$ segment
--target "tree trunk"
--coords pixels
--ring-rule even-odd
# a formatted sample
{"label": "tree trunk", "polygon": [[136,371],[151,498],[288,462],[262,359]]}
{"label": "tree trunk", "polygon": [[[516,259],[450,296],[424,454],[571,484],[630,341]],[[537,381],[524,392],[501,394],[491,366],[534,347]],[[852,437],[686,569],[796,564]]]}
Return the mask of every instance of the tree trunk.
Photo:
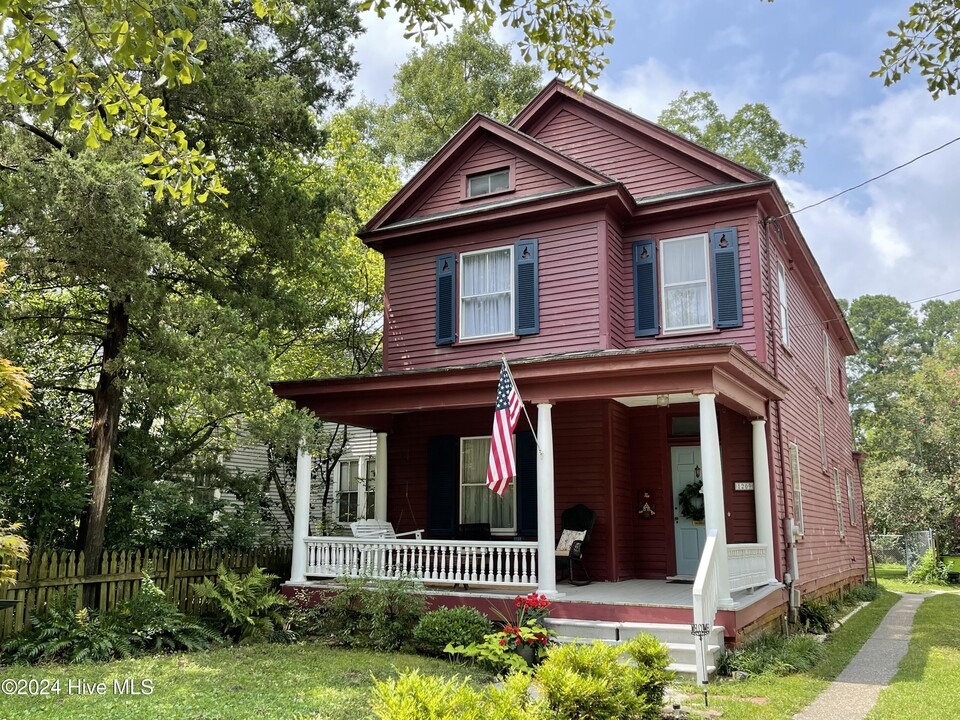
{"label": "tree trunk", "polygon": [[[103,341],[103,351],[98,382],[93,395],[93,417],[88,436],[89,451],[88,455],[89,473],[92,494],[81,529],[82,536],[80,540],[85,556],[85,575],[98,575],[104,543],[111,477],[118,436],[118,428],[122,403],[123,383],[126,373],[118,361],[129,331],[129,316],[124,302],[110,301],[107,319],[107,328]],[[94,584],[87,584],[84,589],[84,605],[90,608],[96,604],[98,587]]]}

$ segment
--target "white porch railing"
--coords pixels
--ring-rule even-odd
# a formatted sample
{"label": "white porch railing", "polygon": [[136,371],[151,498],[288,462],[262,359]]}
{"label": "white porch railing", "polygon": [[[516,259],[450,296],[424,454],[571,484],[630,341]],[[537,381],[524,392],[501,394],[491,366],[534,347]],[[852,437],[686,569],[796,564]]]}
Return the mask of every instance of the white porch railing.
{"label": "white porch railing", "polygon": [[428,584],[472,584],[498,586],[537,586],[537,542],[420,540],[410,539],[361,539],[349,537],[306,537],[306,575],[316,577],[365,577],[378,579],[415,578]]}
{"label": "white porch railing", "polygon": [[717,530],[710,530],[702,553],[692,592],[693,600],[693,630],[698,637],[695,643],[697,680],[703,684],[708,683],[707,656],[707,642],[714,625],[719,605],[719,591],[717,579],[717,553],[723,549],[717,545]]}
{"label": "white porch railing", "polygon": [[727,546],[729,576],[730,576],[730,592],[763,586],[768,583],[766,560],[767,545],[763,544],[751,543],[753,544],[731,544]]}

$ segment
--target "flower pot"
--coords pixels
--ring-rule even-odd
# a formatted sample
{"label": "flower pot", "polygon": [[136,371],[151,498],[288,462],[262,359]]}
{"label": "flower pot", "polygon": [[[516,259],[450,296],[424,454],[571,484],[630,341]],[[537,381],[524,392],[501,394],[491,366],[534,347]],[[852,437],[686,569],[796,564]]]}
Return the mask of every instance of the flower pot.
{"label": "flower pot", "polygon": [[522,645],[515,650],[526,662],[528,666],[533,666],[536,662],[538,658],[537,648],[531,645]]}

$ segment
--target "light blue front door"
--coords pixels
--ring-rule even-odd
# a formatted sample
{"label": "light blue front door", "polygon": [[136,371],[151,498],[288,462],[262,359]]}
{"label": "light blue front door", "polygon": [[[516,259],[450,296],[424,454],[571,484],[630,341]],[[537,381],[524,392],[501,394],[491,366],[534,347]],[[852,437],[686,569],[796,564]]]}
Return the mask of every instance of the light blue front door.
{"label": "light blue front door", "polygon": [[675,523],[676,575],[695,577],[705,542],[706,533],[704,521],[695,521],[683,516],[680,511],[679,494],[689,484],[702,480],[700,446],[680,446],[671,448],[671,459],[673,494],[673,503]]}

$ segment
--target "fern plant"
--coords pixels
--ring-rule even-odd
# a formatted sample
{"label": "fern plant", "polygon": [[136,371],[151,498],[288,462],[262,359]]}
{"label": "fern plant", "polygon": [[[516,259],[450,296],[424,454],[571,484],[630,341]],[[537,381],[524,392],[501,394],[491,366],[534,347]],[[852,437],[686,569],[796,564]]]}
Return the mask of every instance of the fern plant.
{"label": "fern plant", "polygon": [[246,576],[230,571],[221,563],[217,569],[218,578],[215,583],[207,579],[193,585],[196,596],[204,600],[204,612],[212,618],[224,632],[236,641],[249,642],[269,639],[275,630],[284,626],[284,612],[288,606],[287,600],[279,593],[273,590],[273,583],[278,577],[267,573],[261,568],[255,566]]}
{"label": "fern plant", "polygon": [[219,639],[219,635],[201,622],[189,617],[179,610],[175,604],[168,600],[165,594],[154,582],[148,573],[143,571],[140,592],[113,611],[122,625],[128,628],[135,646],[139,649],[149,652],[182,650],[186,651],[205,650]]}
{"label": "fern plant", "polygon": [[7,640],[2,647],[5,660],[15,663],[104,661],[128,657],[134,653],[135,647],[129,630],[122,625],[115,614],[99,615],[86,609],[77,610],[79,588],[71,592],[55,595],[40,612],[31,616],[31,627]]}

